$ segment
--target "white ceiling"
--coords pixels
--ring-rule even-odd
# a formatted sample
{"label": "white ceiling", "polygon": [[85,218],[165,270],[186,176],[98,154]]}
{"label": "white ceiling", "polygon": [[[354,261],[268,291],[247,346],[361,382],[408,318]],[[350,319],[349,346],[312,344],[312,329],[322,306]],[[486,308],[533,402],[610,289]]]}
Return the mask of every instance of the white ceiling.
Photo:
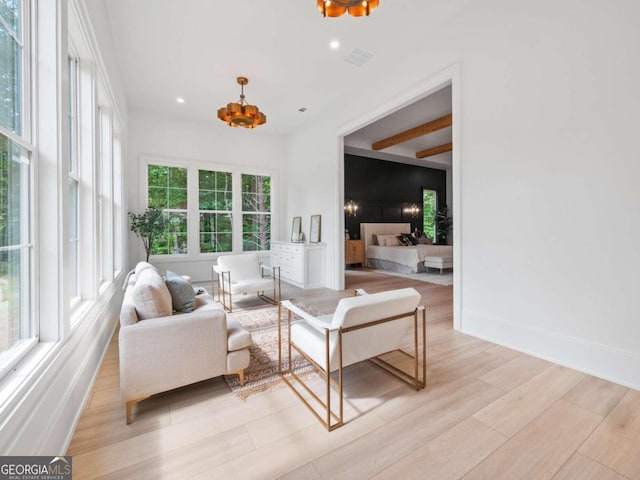
{"label": "white ceiling", "polygon": [[[241,75],[250,78],[245,90],[247,102],[258,105],[269,121],[259,129],[265,133],[286,134],[329,105],[347,105],[350,93],[376,78],[376,74],[393,67],[406,42],[419,41],[420,32],[452,13],[451,0],[382,0],[379,8],[368,17],[323,18],[316,8],[316,0],[248,0],[238,1],[184,0],[104,0],[119,61],[129,106],[199,121],[211,122],[213,128],[230,128],[216,118],[217,109],[239,98],[240,90],[235,78]],[[445,93],[436,100],[412,107],[408,116],[396,112],[392,119],[382,120],[350,136],[348,141],[361,142],[369,138],[389,136],[404,129],[403,123],[412,123],[408,128],[451,112],[449,89],[448,111],[443,105]],[[403,159],[409,150],[412,157],[428,137],[430,145],[450,142],[450,128],[388,150]],[[374,58],[359,68],[343,59],[356,48],[372,53]],[[329,42],[337,39],[341,45],[338,50],[329,49]],[[442,154],[429,160],[439,162],[451,154]],[[177,96],[185,98],[185,104],[176,103]],[[309,108],[305,114],[298,111],[302,106]],[[449,130],[449,140],[444,140],[445,132]]]}
{"label": "white ceiling", "polygon": [[380,159],[436,168],[451,168],[452,152],[446,152],[423,159],[415,159],[416,152],[452,142],[452,128],[448,127],[400,144],[389,147],[381,151],[372,151],[371,147],[373,143],[410,129],[448,114],[452,113],[451,94],[451,87],[449,86],[434,93],[429,96],[393,113],[345,137],[344,143],[346,153],[358,154]]}

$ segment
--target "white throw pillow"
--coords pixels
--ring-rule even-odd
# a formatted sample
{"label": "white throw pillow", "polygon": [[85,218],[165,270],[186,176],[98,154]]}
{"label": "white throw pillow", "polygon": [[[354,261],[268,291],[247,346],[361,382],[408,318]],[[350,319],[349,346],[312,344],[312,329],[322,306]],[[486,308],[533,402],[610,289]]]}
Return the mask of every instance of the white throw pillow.
{"label": "white throw pillow", "polygon": [[378,235],[378,241],[380,246],[400,246],[400,242],[395,234],[393,235]]}

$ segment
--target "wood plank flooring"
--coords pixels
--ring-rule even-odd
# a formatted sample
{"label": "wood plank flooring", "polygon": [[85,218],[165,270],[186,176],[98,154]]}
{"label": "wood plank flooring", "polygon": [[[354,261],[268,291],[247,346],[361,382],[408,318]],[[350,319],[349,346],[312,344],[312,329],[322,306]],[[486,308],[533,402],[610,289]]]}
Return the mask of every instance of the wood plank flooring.
{"label": "wood plank flooring", "polygon": [[[456,332],[452,328],[452,288],[359,270],[347,272],[347,291],[337,292],[326,289],[306,291],[284,284],[283,296],[324,311],[331,311],[338,301],[358,287],[373,292],[411,286],[418,290],[427,309],[427,389],[418,392],[366,362],[345,372],[345,426],[328,434],[286,386],[241,400],[232,395],[221,377],[151,397],[134,408],[134,423],[126,426],[124,405],[120,402],[117,335],[110,344],[87,405],[66,454],[73,455],[74,479],[185,479],[366,479],[585,479],[640,480],[640,393],[539,359]],[[260,303],[251,297],[238,301],[235,309],[252,307]]]}

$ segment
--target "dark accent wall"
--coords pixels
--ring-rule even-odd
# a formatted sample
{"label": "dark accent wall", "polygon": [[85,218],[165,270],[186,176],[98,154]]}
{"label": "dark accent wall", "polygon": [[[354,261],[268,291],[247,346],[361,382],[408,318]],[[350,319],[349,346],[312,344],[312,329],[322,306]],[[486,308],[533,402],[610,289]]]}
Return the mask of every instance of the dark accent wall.
{"label": "dark accent wall", "polygon": [[[356,217],[345,216],[345,226],[352,239],[360,236],[360,223],[375,223],[410,222],[412,231],[416,228],[423,230],[422,189],[428,189],[437,191],[437,207],[446,205],[446,171],[346,154],[344,159],[345,185],[345,200],[353,200],[359,207]],[[420,213],[415,219],[403,210],[414,203],[420,207]]]}

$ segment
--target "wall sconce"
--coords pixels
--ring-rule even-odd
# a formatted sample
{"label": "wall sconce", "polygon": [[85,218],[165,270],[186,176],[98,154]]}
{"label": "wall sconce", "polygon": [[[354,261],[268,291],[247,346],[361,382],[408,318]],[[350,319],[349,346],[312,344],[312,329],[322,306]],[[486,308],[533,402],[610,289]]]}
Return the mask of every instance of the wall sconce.
{"label": "wall sconce", "polygon": [[404,209],[405,212],[410,214],[411,218],[415,218],[419,215],[420,211],[419,207],[415,204],[413,204],[409,206],[410,207]]}
{"label": "wall sconce", "polygon": [[345,211],[348,217],[356,217],[357,215],[358,205],[354,202],[352,200],[348,200],[344,208]]}

